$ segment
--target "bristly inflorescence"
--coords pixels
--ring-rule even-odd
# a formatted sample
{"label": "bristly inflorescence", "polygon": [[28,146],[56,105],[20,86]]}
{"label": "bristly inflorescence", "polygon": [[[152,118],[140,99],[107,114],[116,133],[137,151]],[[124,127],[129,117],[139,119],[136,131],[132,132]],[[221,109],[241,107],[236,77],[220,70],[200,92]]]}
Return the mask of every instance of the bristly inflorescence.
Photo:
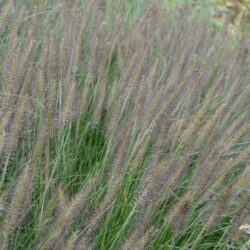
{"label": "bristly inflorescence", "polygon": [[188,6],[176,8],[173,15],[166,7],[165,1],[157,0],[145,3],[140,11],[131,2],[131,10],[125,1],[94,0],[88,1],[16,1],[8,0],[0,6],[0,40],[0,59],[0,250],[15,249],[69,249],[173,249],[191,249],[193,240],[195,249],[209,249],[208,237],[218,241],[218,247],[223,239],[236,247],[246,245],[242,225],[250,224],[250,171],[249,167],[250,139],[250,62],[249,57],[250,39],[248,34],[234,45],[229,36],[214,30],[207,16],[195,15]]}

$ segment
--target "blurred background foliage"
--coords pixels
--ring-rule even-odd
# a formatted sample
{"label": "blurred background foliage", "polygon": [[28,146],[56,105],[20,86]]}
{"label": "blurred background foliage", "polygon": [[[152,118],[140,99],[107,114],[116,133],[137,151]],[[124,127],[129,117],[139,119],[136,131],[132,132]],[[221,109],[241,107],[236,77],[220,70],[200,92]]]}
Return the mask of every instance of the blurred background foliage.
{"label": "blurred background foliage", "polygon": [[218,25],[222,26],[222,25],[226,24],[227,28],[227,32],[230,34],[242,36],[242,33],[250,28],[250,0],[216,0],[216,7],[214,15],[215,21]]}
{"label": "blurred background foliage", "polygon": [[209,12],[211,18],[211,22],[214,27],[216,31],[226,30],[227,34],[235,36],[241,39],[245,32],[250,30],[250,0],[185,0],[166,0],[166,3],[170,8],[185,2],[193,8],[199,11]]}

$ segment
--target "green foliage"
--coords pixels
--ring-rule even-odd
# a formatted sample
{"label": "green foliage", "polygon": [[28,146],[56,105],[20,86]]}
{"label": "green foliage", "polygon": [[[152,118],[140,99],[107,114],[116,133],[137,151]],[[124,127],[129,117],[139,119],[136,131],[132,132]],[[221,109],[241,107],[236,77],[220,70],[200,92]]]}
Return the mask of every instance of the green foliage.
{"label": "green foliage", "polygon": [[81,1],[13,1],[9,0],[1,6],[0,29],[0,92],[0,250],[13,249],[37,249],[41,250],[86,249],[247,249],[249,245],[249,236],[239,229],[241,225],[250,223],[250,171],[249,167],[250,139],[249,35],[246,31],[232,48],[232,37],[222,23],[223,29],[217,33],[211,23],[211,15],[204,10],[213,11],[216,6],[206,1],[183,1],[159,0],[121,1],[101,0]]}

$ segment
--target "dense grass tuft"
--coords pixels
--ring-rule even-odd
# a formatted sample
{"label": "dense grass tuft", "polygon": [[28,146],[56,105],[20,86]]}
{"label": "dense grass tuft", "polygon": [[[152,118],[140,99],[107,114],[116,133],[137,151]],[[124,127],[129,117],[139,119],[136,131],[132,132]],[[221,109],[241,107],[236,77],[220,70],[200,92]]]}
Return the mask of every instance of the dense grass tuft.
{"label": "dense grass tuft", "polygon": [[239,229],[241,225],[250,223],[250,172],[249,165],[250,143],[250,77],[249,36],[247,32],[237,44],[225,31],[216,31],[205,13],[195,13],[189,5],[179,5],[170,11],[164,1],[115,1],[103,0],[80,1],[14,1],[8,0],[1,5],[0,28],[0,89],[0,249],[37,249],[41,250],[102,249],[249,249],[249,236]]}

